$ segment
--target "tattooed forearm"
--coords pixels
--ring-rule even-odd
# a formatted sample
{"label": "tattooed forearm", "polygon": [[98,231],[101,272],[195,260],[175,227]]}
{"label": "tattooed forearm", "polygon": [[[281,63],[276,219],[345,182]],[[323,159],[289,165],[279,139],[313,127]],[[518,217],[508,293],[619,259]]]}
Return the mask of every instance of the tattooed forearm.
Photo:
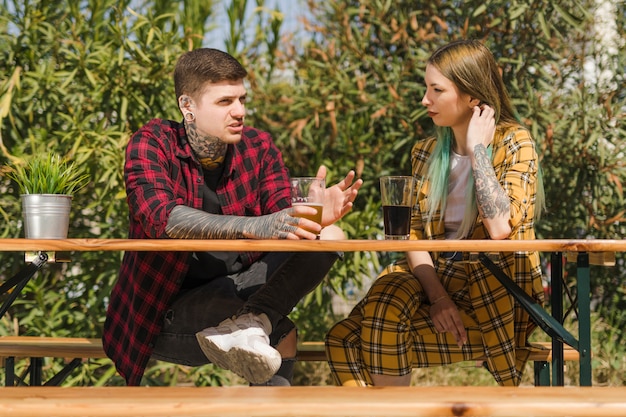
{"label": "tattooed forearm", "polygon": [[239,217],[210,214],[199,210],[184,206],[176,206],[170,214],[166,227],[166,233],[170,238],[191,239],[213,238],[216,239],[234,239],[243,237],[243,225]]}
{"label": "tattooed forearm", "polygon": [[477,203],[480,214],[484,218],[490,219],[510,212],[510,202],[508,197],[498,182],[485,147],[481,144],[474,147],[474,164],[473,168]]}
{"label": "tattooed forearm", "polygon": [[170,238],[185,239],[233,239],[244,238],[267,239],[285,239],[288,234],[296,231],[299,218],[291,217],[288,209],[268,215],[256,217],[243,217],[212,214],[184,206],[176,206],[170,214],[166,227],[166,233]]}

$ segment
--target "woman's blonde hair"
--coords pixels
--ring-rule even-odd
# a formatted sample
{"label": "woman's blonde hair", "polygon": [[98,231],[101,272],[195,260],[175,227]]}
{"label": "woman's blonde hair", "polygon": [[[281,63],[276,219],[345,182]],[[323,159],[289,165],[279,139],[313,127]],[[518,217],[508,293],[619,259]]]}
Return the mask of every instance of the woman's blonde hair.
{"label": "woman's blonde hair", "polygon": [[[488,105],[494,109],[496,124],[498,130],[516,125],[521,126],[514,112],[498,66],[494,57],[490,50],[480,42],[476,40],[457,40],[441,47],[434,52],[426,63],[432,65],[444,76],[453,82],[459,91]],[[430,190],[428,202],[428,219],[431,220],[438,208],[445,211],[448,188],[449,165],[450,153],[454,137],[451,127],[437,127],[437,143],[430,158],[427,176],[430,182]],[[467,199],[464,218],[458,232],[458,238],[468,237],[478,213],[476,202],[473,176],[471,176],[468,185],[468,194],[472,197]],[[541,175],[539,170],[537,193],[537,209],[534,214],[539,215],[543,206],[543,188],[541,182]],[[491,157],[491,145],[488,150]]]}

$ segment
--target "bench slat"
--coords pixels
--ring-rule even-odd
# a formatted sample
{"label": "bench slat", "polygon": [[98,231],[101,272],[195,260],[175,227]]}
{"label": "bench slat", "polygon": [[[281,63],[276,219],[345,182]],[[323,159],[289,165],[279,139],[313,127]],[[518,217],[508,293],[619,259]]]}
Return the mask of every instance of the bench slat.
{"label": "bench slat", "polygon": [[[2,336],[0,340],[0,357],[47,357],[78,358],[106,358],[100,339],[90,338],[66,338],[19,336]],[[298,359],[304,361],[326,361],[326,356],[323,342],[300,342],[298,346]],[[552,361],[552,355],[551,342],[535,342],[531,344],[529,361]],[[579,355],[577,351],[568,346],[564,346],[564,360],[575,361],[579,359]],[[484,360],[484,358],[478,358],[475,360]]]}
{"label": "bench slat", "polygon": [[[326,361],[326,356],[323,342],[302,342],[298,344],[298,359],[304,361]],[[529,360],[532,361],[552,361],[552,342],[532,342],[529,347],[525,349],[530,351]],[[564,345],[564,360],[569,361],[575,361],[579,360],[579,352],[569,346]],[[484,356],[474,359],[478,361],[487,359]]]}
{"label": "bench slat", "polygon": [[99,417],[136,416],[206,416],[233,417],[237,416],[264,417],[297,416],[301,417],[348,416],[359,417],[372,416],[383,417],[398,416],[458,416],[462,415],[501,416],[561,416],[584,417],[601,416],[605,417],[626,415],[626,387],[527,387],[523,388],[499,387],[388,387],[366,388],[334,387],[240,387],[71,387],[62,389],[41,387],[17,388],[0,388],[0,415],[11,415],[15,417],[39,415],[46,410],[56,416],[94,416]]}
{"label": "bench slat", "polygon": [[46,337],[24,336],[4,336],[0,338],[0,357],[45,357],[74,358],[106,358],[100,339],[90,338],[68,338]]}

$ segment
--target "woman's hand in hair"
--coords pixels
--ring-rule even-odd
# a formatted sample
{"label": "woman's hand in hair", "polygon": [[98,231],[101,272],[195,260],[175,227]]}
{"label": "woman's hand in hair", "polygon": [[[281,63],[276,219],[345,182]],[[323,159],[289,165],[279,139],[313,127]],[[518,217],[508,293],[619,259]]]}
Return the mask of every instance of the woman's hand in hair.
{"label": "woman's hand in hair", "polygon": [[475,152],[475,147],[481,145],[487,148],[493,140],[496,125],[495,120],[495,111],[487,104],[473,107],[473,114],[468,125],[466,143],[468,153],[471,154]]}

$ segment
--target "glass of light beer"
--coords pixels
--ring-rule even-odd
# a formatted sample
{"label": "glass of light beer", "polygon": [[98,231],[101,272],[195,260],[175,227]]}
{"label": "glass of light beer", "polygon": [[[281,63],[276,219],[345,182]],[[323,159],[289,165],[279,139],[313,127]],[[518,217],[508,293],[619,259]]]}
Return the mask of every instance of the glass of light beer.
{"label": "glass of light beer", "polygon": [[383,209],[383,214],[385,239],[400,240],[405,240],[409,239],[410,231],[411,211],[414,197],[415,179],[411,176],[384,176],[380,178],[380,187]]}
{"label": "glass of light beer", "polygon": [[323,178],[309,177],[295,177],[290,180],[291,188],[291,194],[292,206],[305,205],[316,209],[316,215],[299,215],[320,224],[321,224],[323,211],[325,187],[325,181]]}

